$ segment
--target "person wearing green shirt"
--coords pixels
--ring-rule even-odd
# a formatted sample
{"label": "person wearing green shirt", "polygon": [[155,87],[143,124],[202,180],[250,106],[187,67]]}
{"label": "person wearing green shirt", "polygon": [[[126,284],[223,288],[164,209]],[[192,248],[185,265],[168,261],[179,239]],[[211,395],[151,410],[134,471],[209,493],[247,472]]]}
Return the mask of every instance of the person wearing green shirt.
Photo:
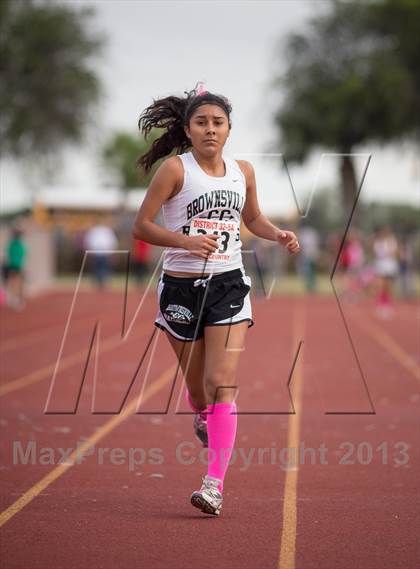
{"label": "person wearing green shirt", "polygon": [[20,309],[25,306],[23,286],[24,282],[24,270],[27,253],[27,247],[23,240],[23,232],[21,228],[13,228],[11,237],[8,243],[6,251],[6,261],[4,267],[4,274],[7,285],[7,302],[10,307]]}

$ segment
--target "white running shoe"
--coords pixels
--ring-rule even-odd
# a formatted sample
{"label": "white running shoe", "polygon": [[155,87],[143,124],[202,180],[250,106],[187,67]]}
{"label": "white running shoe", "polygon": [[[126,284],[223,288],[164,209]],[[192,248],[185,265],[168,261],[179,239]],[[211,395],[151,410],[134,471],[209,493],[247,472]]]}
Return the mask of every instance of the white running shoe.
{"label": "white running shoe", "polygon": [[223,499],[221,492],[218,490],[218,486],[221,482],[221,480],[207,475],[203,479],[203,483],[199,491],[193,492],[191,496],[191,504],[202,511],[204,513],[219,516],[221,511]]}
{"label": "white running shoe", "polygon": [[207,419],[206,414],[199,413],[195,415],[193,425],[195,434],[199,440],[203,445],[203,447],[208,447]]}

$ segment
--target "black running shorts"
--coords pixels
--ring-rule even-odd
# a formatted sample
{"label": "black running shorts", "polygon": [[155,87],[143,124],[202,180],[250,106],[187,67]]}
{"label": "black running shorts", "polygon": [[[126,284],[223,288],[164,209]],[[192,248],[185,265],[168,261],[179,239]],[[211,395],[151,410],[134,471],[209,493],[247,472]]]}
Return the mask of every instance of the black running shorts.
{"label": "black running shorts", "polygon": [[245,321],[249,321],[249,327],[253,325],[250,297],[251,280],[240,268],[223,273],[217,274],[202,278],[176,277],[163,273],[158,283],[158,295],[159,311],[155,321],[156,326],[168,332],[177,339],[185,341],[194,341],[204,336],[204,326],[230,325]]}

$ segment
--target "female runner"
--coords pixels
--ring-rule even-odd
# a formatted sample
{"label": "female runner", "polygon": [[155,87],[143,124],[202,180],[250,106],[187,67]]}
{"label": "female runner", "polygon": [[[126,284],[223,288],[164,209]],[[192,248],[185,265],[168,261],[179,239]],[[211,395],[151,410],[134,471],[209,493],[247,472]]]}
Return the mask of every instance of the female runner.
{"label": "female runner", "polygon": [[[236,161],[222,154],[231,126],[231,105],[225,97],[207,92],[202,87],[185,93],[185,97],[170,96],[154,101],[140,116],[139,129],[146,137],[153,128],[164,129],[164,133],[153,143],[149,151],[137,161],[147,173],[154,163],[175,150],[178,154],[165,159],[155,173],[134,223],[133,237],[165,248],[162,274],[158,286],[159,308],[155,324],[164,331],[178,359],[186,381],[188,403],[196,414],[194,424],[196,434],[209,450],[209,468],[200,489],[191,495],[191,503],[205,513],[219,515],[222,507],[223,483],[236,436],[237,420],[235,397],[236,373],[239,358],[248,327],[253,325],[250,298],[250,278],[244,274],[239,230],[241,217],[248,229],[256,236],[278,242],[294,254],[300,248],[294,232],[282,230],[273,225],[260,211],[257,199],[254,169],[248,161]],[[165,227],[161,227],[154,221],[161,208]]]}

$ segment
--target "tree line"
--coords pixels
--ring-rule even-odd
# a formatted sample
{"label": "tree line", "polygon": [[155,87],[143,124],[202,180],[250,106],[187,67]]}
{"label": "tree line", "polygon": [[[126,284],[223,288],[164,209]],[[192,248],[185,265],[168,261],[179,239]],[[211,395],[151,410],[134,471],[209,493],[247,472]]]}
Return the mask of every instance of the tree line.
{"label": "tree line", "polygon": [[[290,34],[278,47],[278,66],[274,70],[273,90],[279,97],[274,115],[275,145],[287,163],[303,163],[316,148],[341,154],[340,172],[342,209],[347,213],[354,204],[359,184],[352,157],[357,148],[368,143],[382,144],[405,140],[418,144],[420,116],[420,67],[417,62],[420,51],[420,0],[388,0],[366,1],[351,0],[327,2],[322,14],[312,18],[302,30]],[[35,160],[68,144],[80,144],[103,92],[94,61],[102,55],[106,37],[92,31],[90,23],[94,14],[92,9],[61,3],[27,0],[3,0],[0,4],[0,47],[2,54],[0,65],[0,148],[2,156]],[[117,132],[105,143],[102,153],[104,163],[116,173],[123,188],[145,186],[150,178],[134,167],[135,159],[145,151],[158,133],[146,141],[127,132]]]}

